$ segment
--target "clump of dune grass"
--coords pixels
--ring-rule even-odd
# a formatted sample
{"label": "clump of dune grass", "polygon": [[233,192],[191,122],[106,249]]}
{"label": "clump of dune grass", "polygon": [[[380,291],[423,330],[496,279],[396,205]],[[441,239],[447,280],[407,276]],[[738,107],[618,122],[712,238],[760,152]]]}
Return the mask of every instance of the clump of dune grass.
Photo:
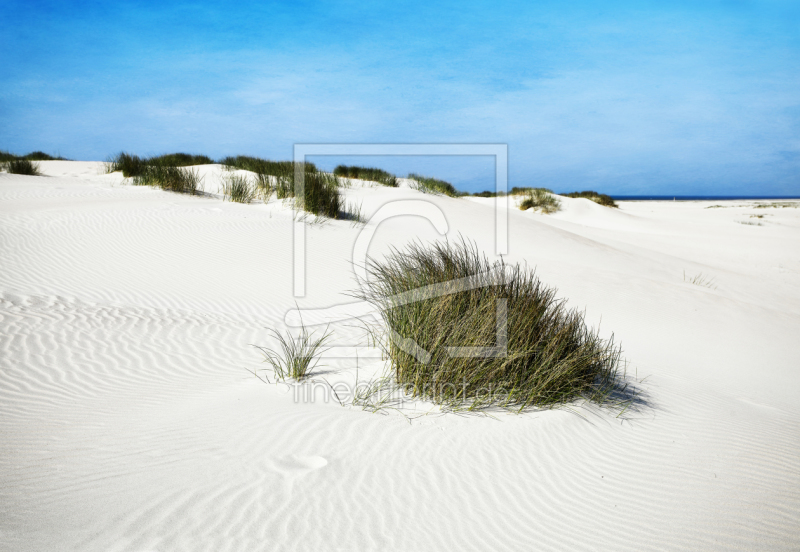
{"label": "clump of dune grass", "polygon": [[757,209],[766,208],[796,208],[800,207],[800,203],[796,202],[786,201],[775,201],[768,203],[763,203],[752,206]]}
{"label": "clump of dune grass", "polygon": [[425,193],[438,194],[446,195],[452,197],[457,197],[462,196],[451,183],[441,180],[429,177],[427,177],[414,173],[412,173],[407,176],[416,182],[415,187],[416,189]]}
{"label": "clump of dune grass", "polygon": [[339,177],[357,179],[377,182],[385,186],[393,187],[397,187],[398,184],[396,176],[381,169],[369,167],[339,165],[334,169],[333,174]]}
{"label": "clump of dune grass", "polygon": [[175,167],[184,167],[215,163],[212,159],[204,155],[194,155],[183,153],[174,153],[151,157],[140,157],[136,155],[125,152],[121,152],[109,160],[107,166],[107,171],[112,172],[121,171],[126,178],[131,177],[143,176],[145,172],[154,167],[166,168]]}
{"label": "clump of dune grass", "polygon": [[342,198],[339,189],[339,185],[338,178],[333,175],[321,172],[306,172],[304,176],[304,190],[303,197],[299,198],[298,205],[304,210],[319,216],[325,216],[331,218],[339,218],[342,207]]}
{"label": "clump of dune grass", "polygon": [[499,192],[486,190],[484,191],[471,194],[474,197],[490,198],[499,197],[503,197],[507,195],[505,192]]}
{"label": "clump of dune grass", "polygon": [[272,192],[273,187],[272,180],[274,178],[269,175],[257,173],[255,179],[256,195],[260,197],[266,203]]}
{"label": "clump of dune grass", "polygon": [[554,193],[553,190],[545,187],[519,187],[515,186],[509,191],[509,195],[519,196],[520,195],[527,195],[536,190],[540,190],[552,194]]}
{"label": "clump of dune grass", "polygon": [[564,194],[566,197],[575,198],[584,198],[589,199],[601,205],[615,208],[619,208],[611,196],[593,191],[583,191],[581,192],[575,192]]}
{"label": "clump of dune grass", "polygon": [[23,155],[16,155],[0,149],[0,163],[15,160],[42,161],[66,160],[66,158],[59,156],[53,156],[39,150]]}
{"label": "clump of dune grass", "polygon": [[147,160],[136,155],[130,154],[125,152],[121,152],[112,158],[110,162],[110,166],[111,172],[121,171],[125,178],[142,176],[148,166]]}
{"label": "clump of dune grass", "polygon": [[200,183],[202,179],[196,169],[189,169],[185,167],[197,164],[204,164],[204,160],[211,160],[205,156],[196,156],[180,153],[148,158],[143,158],[126,152],[122,152],[106,161],[105,168],[107,173],[121,171],[124,177],[131,178],[134,185],[147,185],[179,193],[196,194]]}
{"label": "clump of dune grass", "polygon": [[613,341],[600,338],[598,332],[588,328],[581,313],[566,307],[564,301],[556,298],[556,290],[543,285],[532,271],[518,265],[508,265],[501,261],[492,263],[471,244],[463,241],[459,244],[438,243],[428,246],[413,244],[402,250],[395,249],[382,261],[370,260],[367,268],[371,276],[357,296],[378,306],[387,331],[382,340],[395,379],[411,396],[424,398],[453,409],[472,409],[495,405],[522,410],[529,406],[546,407],[580,398],[602,403],[617,389],[621,350]]}
{"label": "clump of dune grass", "polygon": [[294,179],[287,176],[276,176],[275,192],[278,199],[284,199],[294,197]]}
{"label": "clump of dune grass", "polygon": [[289,331],[285,336],[275,330],[269,330],[277,340],[280,350],[255,345],[265,356],[264,360],[272,367],[277,379],[283,381],[290,378],[299,381],[308,377],[310,373],[318,364],[320,356],[325,352],[327,343],[331,336],[327,329],[323,331],[321,337],[315,337],[316,333],[309,333],[308,329],[301,322],[301,330],[295,338]]}
{"label": "clump of dune grass", "polygon": [[338,218],[344,220],[349,220],[353,222],[353,225],[364,224],[367,222],[366,218],[363,213],[363,203],[349,202],[344,202],[342,210],[339,214]]}
{"label": "clump of dune grass", "polygon": [[59,156],[53,156],[44,152],[40,151],[35,151],[22,156],[22,158],[33,161],[54,161],[58,160],[61,161],[65,161],[69,159]]}
{"label": "clump of dune grass", "polygon": [[539,210],[547,215],[559,211],[562,203],[548,190],[543,188],[534,188],[527,191],[524,198],[520,204],[520,210],[526,210],[530,209]]}
{"label": "clump of dune grass", "polygon": [[228,171],[237,169],[250,171],[256,174],[256,188],[264,198],[274,190],[278,199],[284,199],[294,197],[295,176],[298,168],[305,173],[317,172],[316,166],[311,162],[299,163],[288,161],[274,161],[248,156],[229,156],[220,161]]}
{"label": "clump of dune grass", "polygon": [[173,153],[152,157],[147,159],[148,164],[176,167],[185,167],[190,166],[214,164],[214,160],[207,156],[183,153]]}
{"label": "clump of dune grass", "polygon": [[196,194],[201,180],[199,173],[195,170],[171,166],[151,165],[147,165],[138,176],[133,177],[132,181],[134,185],[148,185],[175,192],[180,193]]}
{"label": "clump of dune grass", "polygon": [[[236,169],[247,170],[256,173],[261,173],[276,176],[286,174],[294,171],[296,163],[292,161],[275,161],[249,156],[243,156],[229,156],[222,159],[220,163],[231,169]],[[304,165],[307,170],[314,171],[318,170],[313,163],[307,162]]]}
{"label": "clump of dune grass", "polygon": [[229,174],[224,177],[222,186],[223,196],[223,200],[242,203],[249,203],[256,197],[256,188],[249,182],[247,178],[241,175]]}
{"label": "clump of dune grass", "polygon": [[717,286],[714,280],[714,278],[706,276],[702,272],[694,276],[687,278],[685,271],[683,273],[683,281],[689,283],[711,289],[717,289]]}
{"label": "clump of dune grass", "polygon": [[33,176],[42,176],[38,163],[36,163],[27,159],[17,158],[3,163],[3,167],[9,174],[13,174]]}

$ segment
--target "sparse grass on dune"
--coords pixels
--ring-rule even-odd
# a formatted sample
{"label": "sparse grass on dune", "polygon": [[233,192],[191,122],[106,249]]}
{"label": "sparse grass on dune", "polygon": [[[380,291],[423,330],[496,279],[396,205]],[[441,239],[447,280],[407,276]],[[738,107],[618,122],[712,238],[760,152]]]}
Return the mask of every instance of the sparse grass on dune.
{"label": "sparse grass on dune", "polygon": [[109,162],[110,164],[109,171],[114,172],[121,171],[124,178],[142,176],[147,166],[147,159],[131,154],[122,152],[111,158]]}
{"label": "sparse grass on dune", "polygon": [[138,176],[133,177],[133,185],[148,185],[175,192],[180,193],[196,194],[199,185],[201,181],[199,174],[196,170],[170,166],[152,165],[147,165]]}
{"label": "sparse grass on dune", "polygon": [[147,160],[149,164],[162,165],[160,166],[182,167],[213,164],[216,163],[212,159],[204,155],[197,155],[182,153],[173,153],[171,154],[165,154],[160,156],[152,157]]}
{"label": "sparse grass on dune", "polygon": [[[284,176],[294,172],[296,164],[292,161],[273,161],[251,156],[230,156],[223,159],[219,162],[229,168],[236,169],[247,170],[251,172],[275,176]],[[305,170],[314,171],[318,170],[313,163],[307,162],[304,165]]]}
{"label": "sparse grass on dune", "polygon": [[534,191],[538,190],[552,194],[555,193],[551,189],[543,187],[515,187],[510,190],[509,195],[526,195]]}
{"label": "sparse grass on dune", "polygon": [[289,378],[299,381],[307,378],[312,370],[318,365],[320,355],[326,350],[325,346],[330,337],[330,333],[325,329],[321,336],[315,338],[316,333],[310,333],[305,326],[301,324],[301,329],[297,338],[287,331],[286,337],[274,330],[270,330],[278,342],[280,351],[266,347],[256,346],[265,356],[265,361],[272,367],[277,380],[284,381]]}
{"label": "sparse grass on dune", "polygon": [[229,174],[224,177],[222,186],[223,196],[223,200],[247,204],[251,202],[255,197],[257,191],[254,185],[249,182],[246,177],[241,175]]}
{"label": "sparse grass on dune", "polygon": [[365,224],[367,220],[363,213],[363,203],[357,203],[354,202],[350,203],[345,203],[339,214],[339,218],[343,220],[349,220],[353,222],[353,225],[361,224]]}
{"label": "sparse grass on dune", "polygon": [[0,162],[6,162],[14,160],[43,161],[50,161],[59,160],[64,161],[68,159],[58,156],[52,156],[41,151],[36,151],[23,155],[16,155],[4,150],[0,150]]}
{"label": "sparse grass on dune", "polygon": [[291,161],[274,161],[248,156],[230,156],[219,161],[229,170],[239,169],[256,173],[257,186],[259,193],[266,198],[274,188],[278,199],[294,197],[295,170],[298,165],[306,173],[317,172],[316,166],[312,163],[295,163]]}
{"label": "sparse grass on dune", "polygon": [[543,188],[534,188],[526,191],[524,198],[520,204],[520,210],[526,210],[531,209],[538,210],[546,214],[551,214],[560,210],[561,204],[559,200],[553,196],[552,192]]}
{"label": "sparse grass on dune", "polygon": [[267,202],[272,192],[273,188],[272,178],[276,178],[269,175],[257,173],[255,179],[256,196],[261,198],[265,202]]}
{"label": "sparse grass on dune", "polygon": [[458,197],[462,195],[451,183],[441,180],[429,177],[427,177],[414,173],[410,173],[408,178],[416,181],[416,189],[425,193],[440,194],[452,197]]}
{"label": "sparse grass on dune", "polygon": [[580,192],[575,192],[564,194],[565,197],[576,198],[584,198],[589,199],[601,205],[616,208],[618,207],[613,198],[605,194],[601,194],[594,191],[584,191]]}
{"label": "sparse grass on dune", "polygon": [[[386,326],[398,338],[383,340],[395,380],[412,396],[425,398],[454,409],[472,409],[492,405],[522,409],[529,406],[550,406],[580,398],[603,403],[619,388],[618,370],[621,351],[611,340],[604,340],[586,325],[581,312],[567,309],[563,301],[555,298],[556,290],[545,286],[527,268],[506,265],[501,261],[491,263],[473,246],[463,241],[459,244],[438,243],[428,246],[413,244],[404,250],[395,250],[382,262],[371,260],[368,267],[371,274],[366,291],[356,294],[379,308]],[[397,297],[435,285],[469,278],[480,287],[463,291],[463,287],[449,287],[447,295],[406,302]],[[507,354],[494,356],[451,356],[448,347],[495,347],[502,332],[507,337]],[[408,338],[430,354],[428,362],[420,361],[397,343]],[[502,316],[498,303],[505,299],[506,324],[498,331],[498,318]]]}
{"label": "sparse grass on dune", "polygon": [[48,154],[41,151],[35,151],[22,156],[20,158],[32,161],[66,161],[67,159],[63,157],[59,156],[52,156]]}
{"label": "sparse grass on dune", "polygon": [[773,201],[773,202],[754,205],[753,208],[796,208],[800,207],[800,202],[784,201]]}
{"label": "sparse grass on dune", "polygon": [[306,172],[304,176],[304,196],[298,203],[300,207],[306,211],[319,216],[325,216],[331,218],[339,218],[342,210],[342,199],[339,189],[338,177],[330,174],[319,172]]}
{"label": "sparse grass on dune", "polygon": [[131,178],[134,185],[148,185],[179,193],[196,194],[201,180],[199,173],[195,170],[184,168],[196,164],[205,164],[204,160],[211,160],[205,156],[195,156],[179,153],[150,158],[143,158],[126,152],[122,152],[109,160],[105,169],[109,172],[121,171],[124,177]]}
{"label": "sparse grass on dune", "polygon": [[146,158],[125,152],[121,152],[109,160],[108,165],[108,172],[112,172],[121,171],[126,178],[131,177],[143,176],[146,171],[152,167],[159,167],[163,168],[176,167],[185,167],[197,165],[212,164],[215,162],[208,157],[203,155],[193,155],[182,153],[176,153]]}
{"label": "sparse grass on dune", "polygon": [[355,166],[339,165],[334,169],[333,174],[340,177],[364,180],[377,182],[385,186],[394,187],[398,186],[397,180],[396,176],[381,169],[375,168]]}
{"label": "sparse grass on dune", "polygon": [[714,278],[706,276],[702,272],[692,277],[687,277],[684,270],[683,277],[683,281],[689,283],[711,289],[717,289],[717,286],[714,280]]}
{"label": "sparse grass on dune", "polygon": [[[516,186],[510,189],[507,195],[513,196],[524,195],[534,190],[543,190],[547,192],[552,194],[554,192],[547,188],[521,187],[516,187]],[[503,191],[499,193],[493,191],[486,190],[481,192],[471,194],[475,197],[480,197],[489,198],[501,196],[501,197],[506,195]]]}
{"label": "sparse grass on dune", "polygon": [[29,160],[17,158],[18,159],[13,159],[2,164],[2,167],[10,174],[14,174],[32,176],[41,176],[39,164]]}

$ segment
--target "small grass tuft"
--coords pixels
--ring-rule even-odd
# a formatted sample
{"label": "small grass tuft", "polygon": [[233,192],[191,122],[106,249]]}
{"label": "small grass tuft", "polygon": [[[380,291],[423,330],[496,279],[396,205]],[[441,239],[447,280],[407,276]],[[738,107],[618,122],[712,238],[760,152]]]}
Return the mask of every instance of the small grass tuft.
{"label": "small grass tuft", "polygon": [[13,174],[33,176],[41,176],[42,174],[38,164],[27,159],[21,158],[17,158],[6,162],[3,165],[5,169],[9,174]]}
{"label": "small grass tuft", "polygon": [[367,222],[366,218],[363,214],[363,203],[348,203],[350,202],[344,204],[343,208],[338,217],[343,220],[349,220],[353,222],[353,225],[364,224]]}
{"label": "small grass tuft", "polygon": [[471,194],[474,197],[488,198],[503,197],[507,195],[503,192],[499,192],[486,190],[484,191]]}
{"label": "small grass tuft", "polygon": [[139,176],[133,177],[133,181],[134,185],[148,185],[175,192],[180,193],[196,194],[201,180],[198,171],[170,166],[148,165]]}
{"label": "small grass tuft", "polygon": [[396,176],[381,169],[375,168],[355,166],[339,165],[333,171],[334,175],[339,177],[364,180],[376,182],[389,187],[397,187],[398,184]]}
{"label": "small grass tuft", "polygon": [[549,214],[554,213],[560,210],[561,204],[559,200],[553,196],[551,192],[543,188],[535,188],[527,191],[524,198],[520,204],[520,210],[526,210],[530,209],[539,210],[545,214]]}
{"label": "small grass tuft", "polygon": [[462,195],[451,183],[438,179],[422,176],[415,173],[410,173],[408,178],[416,181],[416,189],[425,193],[438,194],[446,195],[452,197],[459,197]]}
{"label": "small grass tuft", "polygon": [[611,196],[593,191],[583,191],[581,192],[575,192],[564,194],[566,197],[575,198],[584,198],[589,199],[601,205],[616,208],[620,207],[615,202]]}
{"label": "small grass tuft", "polygon": [[135,155],[122,152],[111,159],[111,172],[121,171],[125,178],[142,176],[148,167],[147,160]]}
{"label": "small grass tuft", "polygon": [[278,380],[283,381],[290,378],[299,381],[307,378],[312,370],[318,365],[319,357],[327,350],[325,346],[331,335],[327,328],[322,333],[322,337],[316,338],[314,333],[309,333],[306,327],[301,322],[301,331],[296,338],[288,331],[285,337],[275,330],[270,330],[278,342],[280,351],[265,347],[255,346],[265,355],[265,361],[271,365]]}
{"label": "small grass tuft", "polygon": [[204,155],[197,155],[182,153],[172,153],[150,158],[147,160],[148,164],[175,167],[185,167],[190,166],[214,164],[214,160]]}
{"label": "small grass tuft", "polygon": [[256,191],[255,187],[248,182],[247,178],[241,175],[227,174],[223,180],[223,200],[227,200],[246,204],[250,203],[255,197]]}
{"label": "small grass tuft", "polygon": [[339,189],[338,177],[327,173],[317,172],[306,172],[304,176],[304,196],[298,205],[306,211],[314,214],[318,216],[325,216],[331,218],[339,218],[342,207],[342,198]]}
{"label": "small grass tuft", "polygon": [[515,187],[517,186],[511,188],[509,195],[517,196],[520,195],[525,195],[536,190],[540,190],[551,194],[554,193],[552,189],[541,187]]}
{"label": "small grass tuft", "polygon": [[796,202],[788,201],[773,201],[773,202],[754,205],[753,208],[761,209],[766,208],[796,208],[800,207],[800,203]]}
{"label": "small grass tuft", "polygon": [[68,159],[60,156],[52,156],[48,154],[41,151],[34,151],[23,156],[20,158],[32,161],[57,161],[55,160],[64,161]]}
{"label": "small grass tuft", "polygon": [[684,270],[683,276],[683,280],[688,283],[711,289],[717,289],[717,286],[713,278],[703,275],[702,272],[692,277],[687,278],[685,271]]}
{"label": "small grass tuft", "polygon": [[[273,161],[251,156],[230,156],[222,159],[220,163],[231,169],[247,170],[251,172],[265,174],[275,176],[286,175],[294,172],[295,163],[291,161]],[[305,169],[311,171],[316,171],[317,169],[313,163],[305,162]]]}
{"label": "small grass tuft", "polygon": [[[395,249],[381,262],[370,260],[368,269],[372,277],[356,295],[379,307],[387,334],[373,336],[382,341],[396,381],[412,396],[421,397],[454,409],[472,409],[495,405],[522,410],[529,406],[547,407],[581,398],[601,403],[611,400],[620,387],[618,373],[621,351],[611,340],[601,339],[596,331],[588,329],[580,312],[566,309],[564,301],[556,299],[556,290],[543,285],[532,271],[518,265],[510,266],[501,261],[492,263],[471,244],[463,241],[459,244],[437,243],[427,247],[414,243],[402,251]],[[482,354],[451,355],[454,346],[463,351],[495,347],[500,337],[504,333],[507,345],[506,354]],[[436,297],[421,294],[422,290],[430,290],[439,287],[447,294]],[[420,358],[406,340],[411,340],[430,356]],[[470,281],[472,289],[454,285],[453,281]],[[407,294],[420,294],[410,302]]]}

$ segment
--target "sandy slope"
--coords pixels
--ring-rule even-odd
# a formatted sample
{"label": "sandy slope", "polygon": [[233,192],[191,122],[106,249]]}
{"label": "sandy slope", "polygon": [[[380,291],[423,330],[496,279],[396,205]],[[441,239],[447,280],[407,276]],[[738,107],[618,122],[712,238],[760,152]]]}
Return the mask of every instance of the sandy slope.
{"label": "sandy slope", "polygon": [[[754,202],[733,202],[708,210],[713,203],[627,203],[614,211],[581,199],[564,199],[564,211],[551,216],[511,211],[509,260],[526,262],[593,322],[622,341],[631,375],[640,378],[640,402],[622,415],[581,407],[490,418],[430,414],[410,421],[398,413],[372,414],[331,401],[302,402],[288,386],[265,385],[246,370],[264,368],[251,343],[272,344],[264,327],[283,329],[285,312],[292,307],[292,214],[280,201],[246,206],[123,185],[119,175],[101,175],[94,163],[43,162],[47,177],[0,176],[0,550],[464,550],[601,549],[605,550],[796,549],[800,544],[800,371],[797,360],[800,352],[800,208],[754,209]],[[308,292],[300,307],[324,307],[349,301],[345,293],[355,287],[350,262],[359,226],[336,221],[308,226]],[[465,235],[491,255],[494,245],[492,200],[425,196],[409,188],[389,189],[356,184],[345,193],[369,215],[390,200],[424,199],[444,209],[451,236]],[[381,223],[369,252],[377,256],[412,239],[434,240],[437,230],[420,217],[402,217]],[[331,381],[354,382],[357,364],[353,358],[333,358],[322,371]],[[376,374],[384,364],[360,348],[359,379]],[[339,344],[358,343],[362,332],[347,324],[336,324],[333,329]],[[221,169],[203,166],[205,190],[216,194]],[[684,282],[683,273],[713,277],[716,290]]]}

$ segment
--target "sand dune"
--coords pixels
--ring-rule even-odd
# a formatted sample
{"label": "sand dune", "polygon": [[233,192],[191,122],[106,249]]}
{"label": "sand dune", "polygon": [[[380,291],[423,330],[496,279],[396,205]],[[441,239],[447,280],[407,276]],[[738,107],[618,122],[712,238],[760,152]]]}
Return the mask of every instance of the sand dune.
{"label": "sand dune", "polygon": [[[413,419],[392,411],[374,414],[334,401],[302,402],[288,385],[265,384],[251,373],[264,367],[252,344],[274,345],[265,328],[285,329],[284,314],[292,308],[292,210],[279,201],[245,206],[220,201],[220,166],[200,166],[206,198],[126,185],[119,174],[105,175],[97,162],[42,162],[43,178],[0,174],[0,501],[0,550],[490,550],[792,550],[800,546],[800,369],[800,208],[756,208],[756,202],[692,202],[630,202],[613,211],[584,199],[562,198],[563,211],[549,215],[511,210],[509,262],[525,262],[605,334],[620,339],[639,401],[625,413],[581,405],[518,415],[458,416],[418,404]],[[307,294],[297,305],[318,308],[350,302],[353,244],[363,228],[346,221],[308,225]],[[426,196],[402,183],[397,190],[355,182],[344,193],[369,216],[389,201],[426,200],[443,209],[451,240],[464,235],[491,256],[494,246],[492,199]],[[382,222],[368,251],[377,257],[413,239],[432,240],[441,235],[421,217],[401,217]],[[356,360],[330,357],[323,369],[330,382],[356,380]],[[362,344],[358,377],[378,375],[385,364]],[[332,326],[338,344],[363,343],[363,332],[350,324]],[[699,273],[713,280],[713,288],[685,282]]]}

